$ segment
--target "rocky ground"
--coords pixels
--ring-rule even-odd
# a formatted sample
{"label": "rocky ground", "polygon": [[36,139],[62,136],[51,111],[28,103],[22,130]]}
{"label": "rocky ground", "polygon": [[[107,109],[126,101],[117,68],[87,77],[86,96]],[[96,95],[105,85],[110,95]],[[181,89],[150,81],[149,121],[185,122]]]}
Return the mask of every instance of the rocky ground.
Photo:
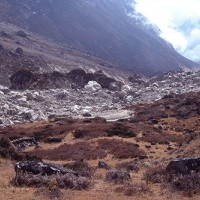
{"label": "rocky ground", "polygon": [[[6,125],[30,121],[43,120],[54,115],[78,117],[83,116],[90,117],[102,116],[109,119],[117,119],[130,117],[134,113],[133,109],[129,111],[129,107],[137,104],[157,101],[163,97],[172,93],[179,94],[190,92],[198,92],[200,89],[200,71],[181,71],[183,72],[169,73],[162,76],[155,77],[150,79],[136,78],[129,79],[130,81],[122,84],[120,88],[111,85],[109,88],[102,88],[101,85],[94,81],[92,81],[88,84],[85,83],[85,87],[79,87],[73,88],[71,84],[75,82],[68,82],[68,85],[61,88],[53,89],[50,88],[41,90],[37,89],[13,90],[3,86],[0,87],[0,107],[1,105],[0,121],[1,125]],[[52,86],[52,81],[47,83]]]}

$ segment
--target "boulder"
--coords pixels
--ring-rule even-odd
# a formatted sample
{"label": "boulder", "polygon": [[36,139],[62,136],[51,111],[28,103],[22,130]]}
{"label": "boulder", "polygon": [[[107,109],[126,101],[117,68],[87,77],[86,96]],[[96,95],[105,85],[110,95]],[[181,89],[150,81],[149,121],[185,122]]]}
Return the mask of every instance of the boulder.
{"label": "boulder", "polygon": [[196,157],[192,158],[185,158],[175,159],[169,162],[169,164],[168,164],[166,169],[168,172],[172,172],[178,174],[188,174],[194,172],[200,172],[200,157]]}
{"label": "boulder", "polygon": [[87,85],[84,86],[86,87],[84,87],[86,91],[90,92],[94,92],[98,91],[102,89],[101,85],[95,81],[89,81]]}
{"label": "boulder", "polygon": [[126,101],[129,103],[131,103],[133,100],[134,99],[133,96],[130,95],[126,97]]}
{"label": "boulder", "polygon": [[1,109],[4,111],[7,111],[9,109],[9,105],[8,104],[4,104]]}
{"label": "boulder", "polygon": [[22,37],[23,38],[27,38],[27,35],[24,31],[20,30],[16,32],[16,35]]}
{"label": "boulder", "polygon": [[4,47],[1,43],[0,45],[0,51],[3,51],[4,49]]}
{"label": "boulder", "polygon": [[109,84],[114,83],[116,83],[116,87],[120,87],[121,85],[121,83],[116,81],[116,80],[104,74],[101,70],[97,71],[94,73],[87,73],[82,69],[75,69],[66,74],[66,77],[72,81],[73,82],[72,85],[76,85],[76,86],[72,86],[76,88],[77,86],[83,88],[89,81],[95,81],[100,84],[102,88],[110,89],[108,88],[111,87],[112,89],[112,85]]}
{"label": "boulder", "polygon": [[6,94],[10,93],[10,89],[6,87],[2,86],[0,86],[0,91],[4,93],[5,94]]}
{"label": "boulder", "polygon": [[36,95],[35,96],[34,100],[37,101],[45,101],[45,98],[42,96],[38,94]]}
{"label": "boulder", "polygon": [[28,102],[30,100],[34,100],[35,99],[33,93],[31,92],[27,92],[26,95]]}
{"label": "boulder", "polygon": [[43,175],[48,176],[55,174],[65,175],[66,174],[72,174],[76,176],[80,176],[78,175],[80,174],[72,170],[64,168],[62,165],[47,163],[45,163],[41,161],[37,161],[33,160],[34,161],[20,161],[15,164],[15,168],[16,176],[21,175],[19,174],[30,173],[35,175],[39,174]]}
{"label": "boulder", "polygon": [[113,91],[117,91],[120,90],[121,85],[117,82],[112,82],[109,84],[109,88],[108,89]]}
{"label": "boulder", "polygon": [[3,98],[4,96],[4,94],[1,90],[0,92],[0,98]]}
{"label": "boulder", "polygon": [[131,89],[131,86],[127,85],[123,85],[121,89],[122,91],[127,92],[131,91],[132,87]]}
{"label": "boulder", "polygon": [[99,161],[98,163],[98,167],[101,168],[109,169],[108,168],[108,167],[107,163],[103,161]]}
{"label": "boulder", "polygon": [[19,47],[18,48],[17,47],[15,51],[18,55],[22,55],[24,51],[23,50],[23,49]]}
{"label": "boulder", "polygon": [[89,110],[84,109],[82,112],[82,116],[85,117],[91,117],[92,116],[90,112],[89,111]]}
{"label": "boulder", "polygon": [[65,90],[64,90],[56,94],[55,93],[55,97],[59,100],[63,100],[65,99],[70,95],[68,94],[70,93]]}
{"label": "boulder", "polygon": [[27,121],[32,120],[34,111],[32,110],[27,110],[29,111],[25,111],[21,114],[23,119],[25,120],[29,120]]}
{"label": "boulder", "polygon": [[35,138],[33,137],[24,137],[20,138],[17,139],[13,140],[12,141],[13,145],[19,150],[23,150],[30,146],[37,146],[38,144]]}
{"label": "boulder", "polygon": [[35,74],[33,74],[30,70],[24,69],[22,69],[13,74],[10,78],[11,86],[10,88],[16,90],[21,90],[28,89],[31,85],[32,84],[35,82],[36,78]]}

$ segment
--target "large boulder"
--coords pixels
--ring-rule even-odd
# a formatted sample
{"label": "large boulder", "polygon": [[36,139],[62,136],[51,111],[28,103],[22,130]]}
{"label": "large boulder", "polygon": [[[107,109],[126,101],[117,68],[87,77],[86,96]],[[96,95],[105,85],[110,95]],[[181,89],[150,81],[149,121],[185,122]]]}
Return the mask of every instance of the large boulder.
{"label": "large boulder", "polygon": [[[66,77],[72,81],[73,83],[79,87],[83,87],[90,81],[94,81],[98,82],[101,86],[103,88],[110,89],[110,87],[115,90],[116,88],[118,89],[121,85],[121,83],[116,81],[116,80],[104,74],[101,70],[97,71],[94,73],[87,73],[82,69],[75,69],[66,74]],[[115,83],[117,84],[114,84]]]}
{"label": "large boulder", "polygon": [[13,74],[10,78],[11,85],[11,89],[19,90],[23,90],[28,89],[31,85],[31,84],[35,82],[36,78],[35,74],[33,73],[29,70],[25,69],[22,69]]}
{"label": "large boulder", "polygon": [[84,86],[86,87],[84,87],[86,91],[90,92],[94,92],[98,91],[102,89],[101,85],[95,81],[89,81],[87,85]]}
{"label": "large boulder", "polygon": [[5,94],[6,94],[10,93],[10,89],[6,87],[0,85],[0,91],[4,93]]}
{"label": "large boulder", "polygon": [[169,162],[169,163],[166,169],[168,172],[172,172],[178,174],[188,174],[192,172],[200,172],[200,157],[195,157],[193,158],[187,158],[175,159]]}

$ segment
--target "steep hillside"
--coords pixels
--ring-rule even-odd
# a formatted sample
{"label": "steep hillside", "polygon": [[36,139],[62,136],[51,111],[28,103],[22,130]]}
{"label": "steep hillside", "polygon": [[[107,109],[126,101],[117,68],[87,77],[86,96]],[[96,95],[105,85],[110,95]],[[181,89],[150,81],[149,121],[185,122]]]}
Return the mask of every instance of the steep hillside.
{"label": "steep hillside", "polygon": [[27,69],[35,72],[42,73],[50,73],[54,71],[59,71],[60,73],[64,73],[68,72],[73,69],[81,68],[89,72],[92,72],[102,70],[109,75],[121,80],[131,75],[130,72],[116,70],[111,62],[93,56],[85,52],[78,50],[78,51],[72,47],[61,43],[55,42],[47,38],[34,34],[23,29],[8,23],[4,22],[0,22],[0,85],[9,86],[10,84],[9,78],[12,74],[21,69]]}
{"label": "steep hillside", "polygon": [[[72,45],[78,49],[82,49],[100,58],[107,59],[124,69],[129,69],[147,74],[151,74],[173,70],[176,70],[183,66],[191,67],[192,66],[196,66],[196,64],[181,56],[174,50],[172,46],[159,37],[156,30],[150,26],[144,25],[144,19],[140,18],[129,5],[130,1],[126,0],[75,0],[62,0],[58,1],[52,0],[42,0],[37,1],[29,0],[2,0],[0,3],[0,19],[6,21],[10,22],[27,29],[31,31],[58,41]],[[131,17],[131,15],[137,16],[138,17]]]}

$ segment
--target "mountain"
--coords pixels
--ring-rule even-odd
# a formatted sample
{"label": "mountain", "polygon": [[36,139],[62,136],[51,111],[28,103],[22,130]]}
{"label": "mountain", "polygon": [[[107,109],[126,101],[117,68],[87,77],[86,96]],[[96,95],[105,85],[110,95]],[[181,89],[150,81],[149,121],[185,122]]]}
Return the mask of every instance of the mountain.
{"label": "mountain", "polygon": [[0,5],[0,20],[9,22],[35,33],[48,37],[57,41],[71,45],[77,49],[86,51],[87,53],[103,59],[108,60],[120,68],[130,70],[148,75],[173,70],[177,70],[181,67],[188,67],[197,66],[197,64],[185,58],[176,52],[171,45],[159,37],[157,30],[152,26],[147,24],[144,18],[138,14],[130,4],[130,0],[58,0],[1,0]]}

